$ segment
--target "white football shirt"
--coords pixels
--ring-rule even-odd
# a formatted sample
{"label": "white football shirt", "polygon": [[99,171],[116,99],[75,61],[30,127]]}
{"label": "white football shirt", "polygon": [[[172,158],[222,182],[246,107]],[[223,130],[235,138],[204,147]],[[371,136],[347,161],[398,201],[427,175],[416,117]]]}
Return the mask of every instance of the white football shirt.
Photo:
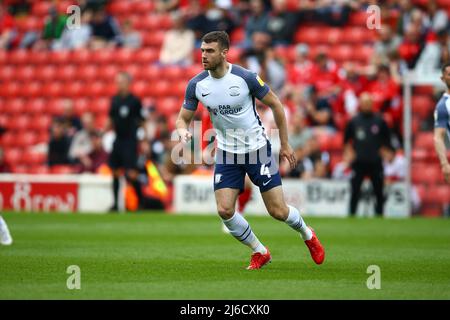
{"label": "white football shirt", "polygon": [[186,91],[183,107],[192,111],[196,111],[199,101],[206,107],[209,112],[212,124],[216,131],[217,147],[225,151],[240,154],[248,153],[257,150],[266,145],[268,140],[260,118],[256,110],[255,98],[262,99],[270,90],[268,86],[260,79],[258,75],[237,65],[229,64],[228,72],[221,78],[213,78],[208,71],[203,71],[189,81]]}

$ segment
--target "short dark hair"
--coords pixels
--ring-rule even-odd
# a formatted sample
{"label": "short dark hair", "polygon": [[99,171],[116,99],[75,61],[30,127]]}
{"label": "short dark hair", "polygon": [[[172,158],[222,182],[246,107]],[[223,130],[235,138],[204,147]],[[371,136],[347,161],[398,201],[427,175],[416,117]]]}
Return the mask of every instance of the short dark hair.
{"label": "short dark hair", "polygon": [[447,67],[450,67],[450,61],[447,61],[447,62],[443,64],[442,69],[441,67],[442,74],[444,74]]}
{"label": "short dark hair", "polygon": [[223,49],[229,49],[230,45],[230,40],[228,34],[224,31],[213,31],[206,34],[202,37],[202,42],[209,43],[214,42],[218,42],[219,46]]}

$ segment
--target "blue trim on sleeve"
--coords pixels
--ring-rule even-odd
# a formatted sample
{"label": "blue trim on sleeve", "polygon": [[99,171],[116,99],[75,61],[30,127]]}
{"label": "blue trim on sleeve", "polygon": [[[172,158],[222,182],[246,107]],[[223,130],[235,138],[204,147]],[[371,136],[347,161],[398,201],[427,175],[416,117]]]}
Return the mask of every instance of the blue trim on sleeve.
{"label": "blue trim on sleeve", "polygon": [[435,128],[448,128],[449,126],[449,115],[448,110],[446,106],[447,101],[448,103],[448,98],[444,96],[440,100],[437,105],[435,111],[435,125],[434,123]]}
{"label": "blue trim on sleeve", "polygon": [[193,111],[197,110],[198,104],[198,100],[196,96],[196,86],[198,82],[204,79],[209,75],[207,71],[204,71],[199,74],[190,80],[187,86],[185,94],[185,98],[183,104],[183,108]]}
{"label": "blue trim on sleeve", "polygon": [[250,71],[242,67],[237,65],[233,65],[231,72],[231,73],[240,77],[244,79],[248,86],[251,95],[259,99],[259,100],[263,99],[265,95],[269,92],[270,88],[267,84],[261,85],[257,79],[257,74]]}

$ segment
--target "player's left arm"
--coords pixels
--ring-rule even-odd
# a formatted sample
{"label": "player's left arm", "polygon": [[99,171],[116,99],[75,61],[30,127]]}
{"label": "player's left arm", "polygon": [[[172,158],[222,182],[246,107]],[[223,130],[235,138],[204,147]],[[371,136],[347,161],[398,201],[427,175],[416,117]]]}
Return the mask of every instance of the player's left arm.
{"label": "player's left arm", "polygon": [[296,160],[294,151],[289,144],[288,139],[288,134],[287,123],[283,105],[279,99],[272,90],[268,90],[270,91],[261,99],[262,102],[270,107],[273,113],[275,121],[279,131],[279,136],[281,145],[280,152],[280,156],[287,159],[292,170],[296,167]]}

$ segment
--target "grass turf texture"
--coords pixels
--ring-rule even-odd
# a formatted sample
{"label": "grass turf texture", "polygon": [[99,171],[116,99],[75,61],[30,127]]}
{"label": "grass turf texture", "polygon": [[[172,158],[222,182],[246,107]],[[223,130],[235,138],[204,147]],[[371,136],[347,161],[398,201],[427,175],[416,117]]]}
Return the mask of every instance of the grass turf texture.
{"label": "grass turf texture", "polygon": [[[326,260],[322,266],[314,265],[300,236],[286,225],[267,217],[247,217],[257,235],[271,250],[273,262],[261,270],[246,271],[251,251],[229,235],[223,233],[217,216],[182,216],[158,214],[99,215],[59,214],[25,214],[11,213],[2,215],[8,223],[15,241],[11,247],[0,246],[0,299],[450,299],[450,220],[418,218],[403,220],[307,218],[307,222],[314,227],[326,249]],[[366,285],[368,265],[378,265],[381,270],[381,290],[369,290]],[[81,290],[69,290],[66,286],[68,275],[65,270],[71,265],[78,265],[81,269]]]}

